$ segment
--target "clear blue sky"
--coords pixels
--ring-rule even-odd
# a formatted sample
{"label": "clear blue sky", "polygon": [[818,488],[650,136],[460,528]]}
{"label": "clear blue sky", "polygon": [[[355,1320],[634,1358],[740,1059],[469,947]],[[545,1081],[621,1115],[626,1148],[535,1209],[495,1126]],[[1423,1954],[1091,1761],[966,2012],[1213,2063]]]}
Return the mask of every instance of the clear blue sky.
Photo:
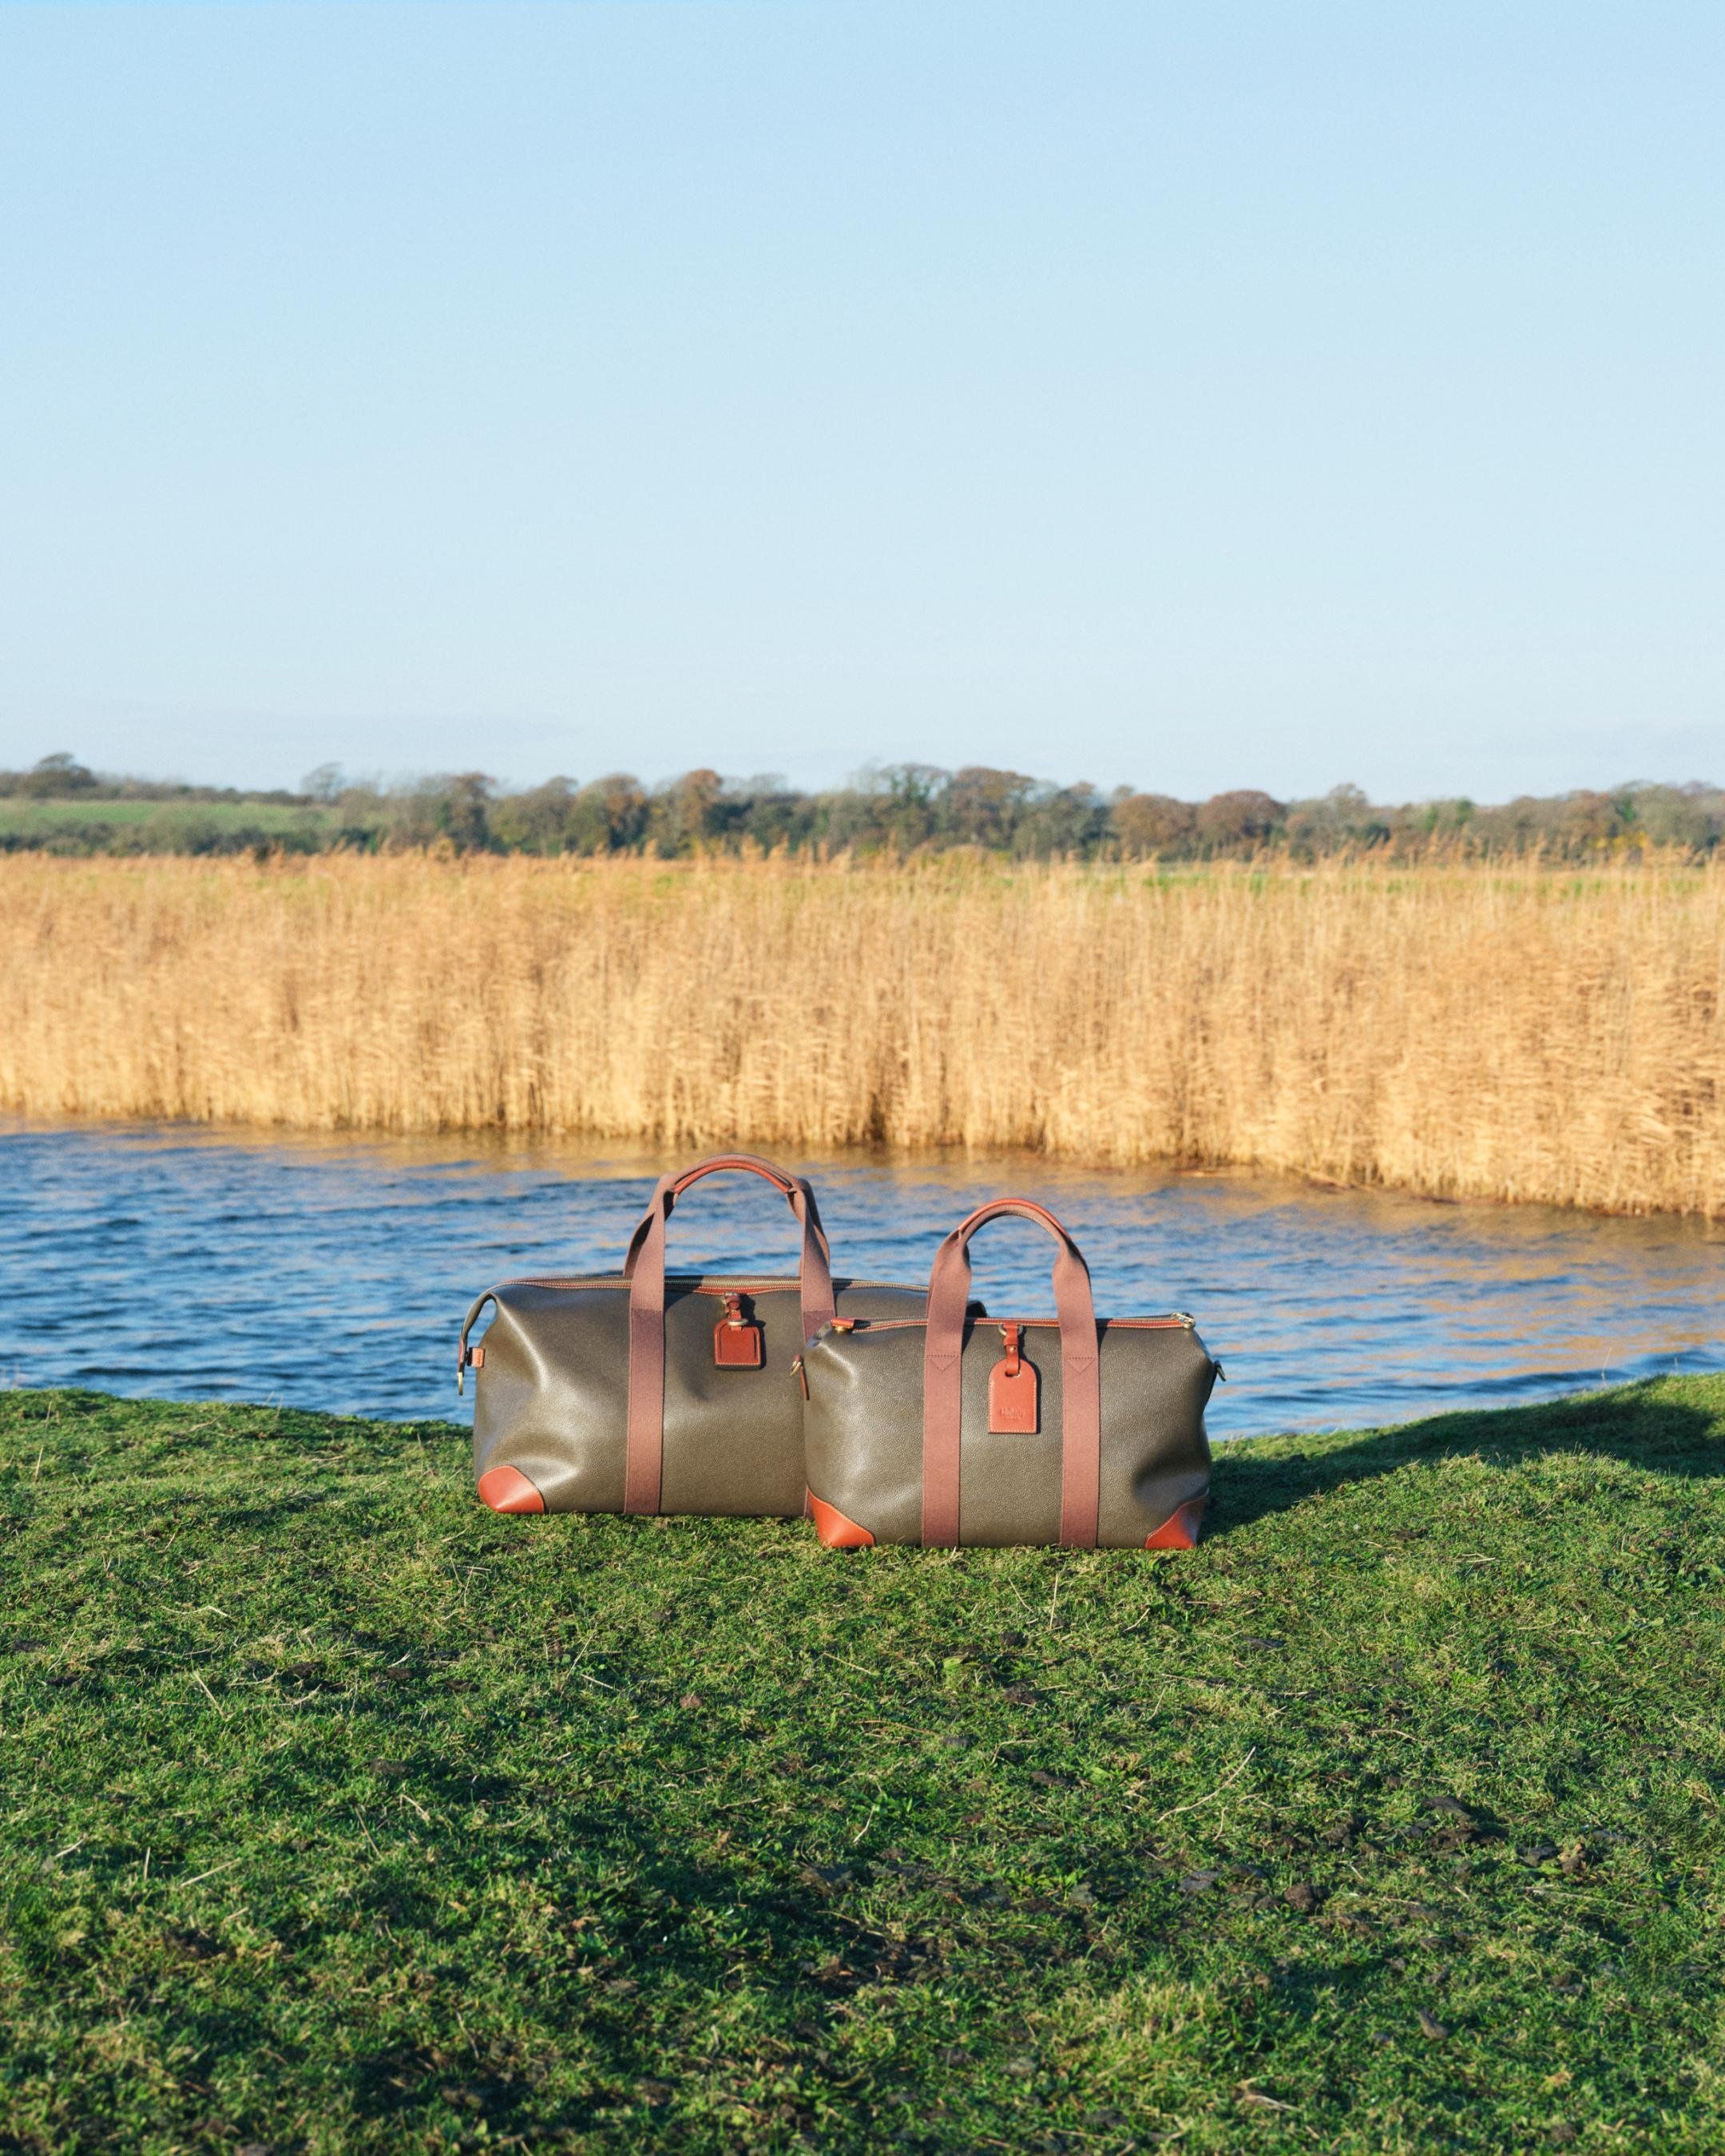
{"label": "clear blue sky", "polygon": [[0,764],[65,747],[106,767],[267,785],[332,758],[362,772],[483,767],[513,781],[691,767],[830,781],[870,759],[976,762],[1192,795],[1251,783],[1290,796],[1353,779],[1382,798],[1725,775],[1725,12],[1719,0],[1121,3],[295,4],[0,5]]}

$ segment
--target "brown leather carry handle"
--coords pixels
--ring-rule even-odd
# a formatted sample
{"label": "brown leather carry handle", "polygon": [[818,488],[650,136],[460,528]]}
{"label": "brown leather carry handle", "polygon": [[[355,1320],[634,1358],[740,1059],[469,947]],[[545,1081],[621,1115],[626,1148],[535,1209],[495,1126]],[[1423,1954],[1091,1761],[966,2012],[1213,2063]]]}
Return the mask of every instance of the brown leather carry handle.
{"label": "brown leather carry handle", "polygon": [[798,1275],[803,1340],[809,1338],[835,1315],[829,1248],[809,1183],[756,1156],[733,1153],[711,1157],[677,1174],[662,1177],[630,1242],[623,1270],[630,1284],[629,1395],[624,1512],[634,1514],[655,1514],[660,1502],[664,1425],[665,1245],[668,1221],[679,1196],[696,1183],[716,1172],[738,1171],[757,1174],[783,1193],[803,1231]]}
{"label": "brown leather carry handle", "polygon": [[1004,1198],[979,1208],[942,1241],[931,1272],[925,1336],[922,1534],[924,1546],[957,1547],[962,1445],[962,1352],[972,1274],[968,1244],[986,1222],[1007,1214],[1021,1217],[1044,1229],[1060,1245],[1052,1270],[1060,1335],[1062,1419],[1060,1545],[1094,1548],[1097,1541],[1100,1480],[1100,1371],[1096,1326],[1089,1270],[1073,1240],[1051,1213],[1029,1200]]}
{"label": "brown leather carry handle", "polygon": [[661,1206],[667,1217],[677,1198],[700,1179],[718,1172],[744,1171],[757,1173],[786,1196],[795,1211],[794,1194],[800,1192],[807,1204],[820,1250],[830,1266],[830,1249],[816,1208],[812,1186],[803,1178],[795,1176],[760,1157],[740,1153],[711,1156],[684,1171],[661,1178],[644,1215],[634,1231],[623,1267],[624,1277],[632,1277],[641,1250]]}

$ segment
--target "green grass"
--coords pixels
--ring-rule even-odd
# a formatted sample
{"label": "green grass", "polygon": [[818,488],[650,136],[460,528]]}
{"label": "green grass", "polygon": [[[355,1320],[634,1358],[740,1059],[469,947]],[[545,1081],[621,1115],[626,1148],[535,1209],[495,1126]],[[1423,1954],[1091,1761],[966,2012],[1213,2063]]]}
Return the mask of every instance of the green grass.
{"label": "green grass", "polygon": [[472,1499],[459,1432],[44,1391],[0,1394],[0,1514],[5,1521],[0,2149],[415,2149],[1254,2151],[1724,2148],[1725,1380],[1675,1380],[1514,1413],[1452,1417],[1383,1435],[1237,1445],[1219,1460],[1215,1527],[1196,1554],[824,1553],[798,1525],[492,1517]]}
{"label": "green grass", "polygon": [[333,819],[326,808],[257,801],[220,801],[88,798],[80,795],[52,798],[0,798],[0,834],[48,839],[69,827],[153,829],[166,837],[193,828],[223,831],[254,830],[268,834],[324,833]]}

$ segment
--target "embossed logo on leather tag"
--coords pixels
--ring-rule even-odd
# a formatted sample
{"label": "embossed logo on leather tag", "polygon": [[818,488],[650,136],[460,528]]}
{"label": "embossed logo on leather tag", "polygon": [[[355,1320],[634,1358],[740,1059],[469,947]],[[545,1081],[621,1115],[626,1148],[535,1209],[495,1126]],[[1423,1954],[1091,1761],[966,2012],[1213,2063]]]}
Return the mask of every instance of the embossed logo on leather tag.
{"label": "embossed logo on leather tag", "polygon": [[714,1327],[714,1360],[719,1368],[759,1368],[763,1363],[763,1337],[759,1324],[742,1315],[741,1296],[729,1292],[725,1296],[726,1314]]}
{"label": "embossed logo on leather tag", "polygon": [[990,1373],[988,1428],[991,1434],[1036,1434],[1039,1429],[1040,1383],[1037,1370],[1020,1355],[1020,1325],[1008,1322],[1000,1326],[1007,1353]]}

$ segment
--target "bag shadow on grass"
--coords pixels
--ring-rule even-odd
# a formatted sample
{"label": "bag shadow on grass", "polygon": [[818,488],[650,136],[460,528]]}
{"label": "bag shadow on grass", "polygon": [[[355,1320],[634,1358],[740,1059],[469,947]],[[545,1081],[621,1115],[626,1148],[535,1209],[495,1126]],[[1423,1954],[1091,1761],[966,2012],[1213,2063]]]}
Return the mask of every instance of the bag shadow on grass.
{"label": "bag shadow on grass", "polygon": [[1266,1456],[1224,1444],[1216,1447],[1206,1542],[1348,1486],[1386,1475],[1413,1463],[1472,1455],[1493,1466],[1510,1467],[1548,1455],[1588,1453],[1676,1477],[1725,1477],[1725,1419],[1693,1404],[1662,1397],[1660,1380],[1609,1391],[1572,1396],[1524,1408],[1450,1414],[1364,1435],[1352,1445],[1327,1442],[1312,1453]]}

